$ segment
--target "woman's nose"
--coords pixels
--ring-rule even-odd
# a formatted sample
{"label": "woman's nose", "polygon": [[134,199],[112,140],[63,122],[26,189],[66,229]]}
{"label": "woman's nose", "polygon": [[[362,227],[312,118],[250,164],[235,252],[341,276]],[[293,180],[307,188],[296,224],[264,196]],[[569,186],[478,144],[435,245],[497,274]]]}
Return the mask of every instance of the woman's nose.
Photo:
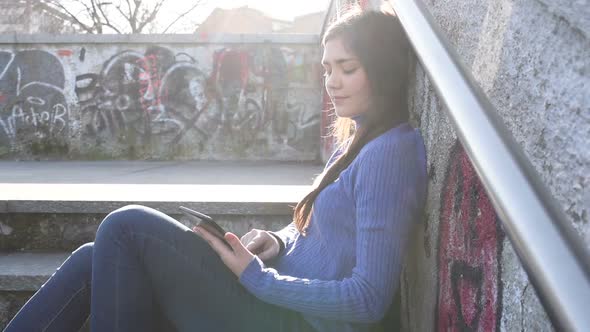
{"label": "woman's nose", "polygon": [[341,84],[342,84],[341,80],[338,74],[334,72],[331,72],[326,78],[326,86],[327,90],[333,90],[341,88]]}

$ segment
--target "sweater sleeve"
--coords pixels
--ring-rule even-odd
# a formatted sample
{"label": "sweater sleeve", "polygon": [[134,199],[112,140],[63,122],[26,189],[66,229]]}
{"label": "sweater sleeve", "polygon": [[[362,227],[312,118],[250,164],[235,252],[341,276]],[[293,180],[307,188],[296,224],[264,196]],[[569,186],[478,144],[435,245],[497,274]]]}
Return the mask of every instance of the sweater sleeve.
{"label": "sweater sleeve", "polygon": [[278,231],[270,232],[281,241],[282,241],[281,248],[279,255],[288,252],[291,248],[295,240],[299,233],[294,222],[292,222],[282,229]]}
{"label": "sweater sleeve", "polygon": [[299,278],[277,274],[276,270],[266,267],[262,261],[256,257],[247,267],[240,277],[240,282],[253,294],[264,301],[306,314],[334,320],[357,322],[375,322],[381,319],[387,311],[397,284],[401,268],[403,253],[417,201],[414,188],[417,184],[417,174],[416,159],[411,154],[417,152],[410,148],[387,143],[368,150],[360,160],[357,174],[353,181],[353,190],[356,209],[356,264],[350,276],[341,280],[320,280]]}

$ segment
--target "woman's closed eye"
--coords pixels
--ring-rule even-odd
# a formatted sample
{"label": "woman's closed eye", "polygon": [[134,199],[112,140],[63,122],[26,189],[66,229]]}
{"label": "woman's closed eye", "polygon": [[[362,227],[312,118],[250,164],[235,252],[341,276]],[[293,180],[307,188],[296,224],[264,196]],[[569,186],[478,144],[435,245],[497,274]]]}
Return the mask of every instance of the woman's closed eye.
{"label": "woman's closed eye", "polygon": [[[354,73],[358,68],[359,67],[354,67],[356,68],[348,69],[343,69],[342,72],[344,74],[349,75]],[[332,73],[328,71],[324,71],[323,76],[324,77],[330,76],[331,74]]]}
{"label": "woman's closed eye", "polygon": [[355,67],[353,68],[347,69],[343,69],[343,73],[348,75],[349,74],[353,74],[358,68],[359,67]]}

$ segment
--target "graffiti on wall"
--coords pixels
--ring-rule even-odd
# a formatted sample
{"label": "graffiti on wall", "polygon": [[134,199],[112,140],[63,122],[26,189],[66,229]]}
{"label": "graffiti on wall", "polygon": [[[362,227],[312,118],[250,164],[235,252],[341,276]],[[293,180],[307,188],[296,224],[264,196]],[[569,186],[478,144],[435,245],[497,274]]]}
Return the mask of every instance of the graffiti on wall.
{"label": "graffiti on wall", "polygon": [[317,101],[303,101],[304,97],[297,93],[297,89],[290,88],[295,83],[309,83],[319,79],[310,74],[311,58],[300,52],[287,48],[270,47],[259,49],[224,48],[215,52],[212,71],[208,82],[220,108],[218,114],[209,121],[224,129],[230,135],[234,134],[246,135],[253,139],[264,137],[268,141],[277,144],[286,144],[296,147],[304,137],[310,137],[308,129],[315,130],[319,125],[320,112],[316,109],[311,109],[306,105],[316,105]]}
{"label": "graffiti on wall", "polygon": [[497,215],[467,155],[459,142],[456,142],[451,152],[449,165],[446,174],[440,214],[438,264],[439,284],[436,323],[438,331],[498,331],[500,327],[501,303],[502,292],[500,259],[501,255],[503,233],[500,228]]}
{"label": "graffiti on wall", "polygon": [[86,73],[76,77],[76,90],[86,135],[94,136],[104,134],[108,136],[125,135],[130,129],[145,139],[160,136],[167,138],[167,142],[178,141],[185,132],[192,127],[206,106],[205,89],[206,76],[197,68],[196,61],[186,54],[174,54],[171,50],[161,47],[150,47],[143,54],[135,51],[124,51],[113,56],[105,62],[100,73]]}
{"label": "graffiti on wall", "polygon": [[[109,58],[98,57],[95,49],[79,48],[75,51],[69,49],[45,50],[0,51],[0,157],[8,154],[26,156],[50,153],[66,155],[73,146],[83,159],[85,153],[115,157],[136,148],[146,157],[171,157],[177,150],[192,156],[199,156],[208,142],[216,142],[207,152],[215,155],[229,151],[246,155],[251,147],[266,154],[285,150],[292,154],[313,152],[319,144],[320,102],[318,52],[315,47],[291,48],[273,44],[261,47],[253,45],[202,47],[196,52],[154,46],[141,50],[127,50],[109,54]],[[48,142],[59,146],[60,150],[47,150]],[[170,155],[149,155],[154,151],[164,151]],[[80,67],[93,69],[79,72]],[[40,141],[43,148],[34,148]],[[180,145],[182,149],[169,149]]]}
{"label": "graffiti on wall", "polygon": [[[284,76],[285,72],[284,63],[273,59],[268,64],[267,59],[254,57],[247,49],[223,48],[215,52],[213,56],[213,67],[208,82],[212,92],[220,107],[216,113],[209,113],[208,124],[210,128],[221,130],[226,134],[231,136],[238,135],[242,136],[249,135],[248,141],[262,135],[263,128],[272,120],[276,120],[275,125],[279,122],[274,113],[278,108],[276,96],[272,95],[273,89],[275,93],[282,92],[280,84],[286,82]],[[272,83],[277,84],[274,88]]]}
{"label": "graffiti on wall", "polygon": [[165,143],[178,143],[184,136],[196,134],[201,146],[211,138],[228,140],[229,145],[236,142],[248,144],[261,140],[295,146],[305,136],[296,131],[319,125],[319,112],[303,105],[298,98],[289,98],[293,93],[292,83],[311,79],[306,75],[301,75],[301,66],[308,65],[297,52],[286,48],[271,47],[261,48],[223,48],[214,52],[212,69],[201,69],[196,60],[186,53],[174,54],[171,50],[161,47],[151,47],[143,54],[133,51],[125,51],[114,56],[105,62],[100,73],[88,73],[77,76],[76,90],[88,136],[104,135],[108,137],[134,132],[146,140],[158,140]]}
{"label": "graffiti on wall", "polygon": [[69,119],[69,109],[64,96],[65,75],[63,67],[59,59],[53,54],[40,50],[25,50],[20,52],[0,51],[0,146],[7,146],[13,149],[20,145],[37,141],[51,141],[57,139],[66,140],[67,136]]}

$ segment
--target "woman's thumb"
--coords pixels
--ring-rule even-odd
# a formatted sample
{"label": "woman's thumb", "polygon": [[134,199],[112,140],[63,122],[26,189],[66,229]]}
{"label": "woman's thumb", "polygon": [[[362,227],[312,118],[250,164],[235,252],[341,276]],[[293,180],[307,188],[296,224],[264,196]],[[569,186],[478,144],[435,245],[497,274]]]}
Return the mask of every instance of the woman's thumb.
{"label": "woman's thumb", "polygon": [[232,248],[235,253],[242,252],[247,250],[236,235],[230,232],[227,232],[224,236],[225,239],[229,244]]}

